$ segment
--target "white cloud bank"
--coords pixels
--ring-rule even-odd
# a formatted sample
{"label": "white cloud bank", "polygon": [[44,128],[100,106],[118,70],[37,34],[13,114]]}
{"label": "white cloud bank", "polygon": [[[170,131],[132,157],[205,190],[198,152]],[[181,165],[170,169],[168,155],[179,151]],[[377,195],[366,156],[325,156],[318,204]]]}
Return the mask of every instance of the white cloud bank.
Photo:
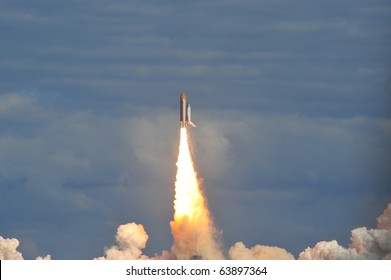
{"label": "white cloud bank", "polygon": [[348,248],[341,247],[336,240],[330,241],[323,241],[319,242],[312,248],[309,247],[299,254],[299,259],[303,260],[322,259],[382,259],[386,260],[391,259],[391,202],[384,211],[382,215],[377,218],[378,225],[376,229],[368,229],[365,227],[357,228],[352,230],[351,241],[352,241]]}
{"label": "white cloud bank", "polygon": [[[17,251],[17,247],[19,246],[19,241],[15,238],[4,238],[0,235],[0,260],[23,260],[23,256],[22,253]],[[36,260],[50,260],[52,256],[48,255],[44,257],[37,256]]]}

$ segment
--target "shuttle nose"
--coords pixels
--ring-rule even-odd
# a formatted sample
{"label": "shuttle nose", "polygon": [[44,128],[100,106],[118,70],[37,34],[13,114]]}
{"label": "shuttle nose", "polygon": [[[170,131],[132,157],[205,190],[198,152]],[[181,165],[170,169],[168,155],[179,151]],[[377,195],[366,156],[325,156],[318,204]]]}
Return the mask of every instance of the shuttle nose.
{"label": "shuttle nose", "polygon": [[186,100],[186,96],[185,92],[182,92],[180,96],[180,100]]}

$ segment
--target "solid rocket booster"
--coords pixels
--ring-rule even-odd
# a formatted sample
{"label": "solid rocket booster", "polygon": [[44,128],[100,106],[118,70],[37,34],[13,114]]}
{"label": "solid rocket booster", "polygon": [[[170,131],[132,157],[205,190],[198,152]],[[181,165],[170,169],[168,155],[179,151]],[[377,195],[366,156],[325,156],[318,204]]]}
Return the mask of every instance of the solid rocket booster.
{"label": "solid rocket booster", "polygon": [[187,99],[185,92],[182,92],[180,96],[180,127],[186,127],[189,125],[196,127],[194,123],[191,120],[191,109],[190,104],[188,104],[186,99]]}

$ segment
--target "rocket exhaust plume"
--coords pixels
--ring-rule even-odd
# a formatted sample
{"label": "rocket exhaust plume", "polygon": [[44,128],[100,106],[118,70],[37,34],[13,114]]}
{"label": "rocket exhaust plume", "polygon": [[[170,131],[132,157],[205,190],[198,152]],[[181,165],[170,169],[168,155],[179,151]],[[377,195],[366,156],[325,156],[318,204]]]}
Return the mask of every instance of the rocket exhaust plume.
{"label": "rocket exhaust plume", "polygon": [[215,229],[211,215],[208,209],[205,197],[200,186],[200,182],[195,171],[189,147],[187,128],[182,126],[180,130],[180,140],[179,153],[177,163],[177,172],[175,186],[174,215],[174,220],[170,222],[171,230],[173,235],[174,241],[172,248],[172,253],[179,259],[190,259],[195,256],[199,255],[206,259],[224,259],[223,255],[221,252],[219,239],[220,233]]}

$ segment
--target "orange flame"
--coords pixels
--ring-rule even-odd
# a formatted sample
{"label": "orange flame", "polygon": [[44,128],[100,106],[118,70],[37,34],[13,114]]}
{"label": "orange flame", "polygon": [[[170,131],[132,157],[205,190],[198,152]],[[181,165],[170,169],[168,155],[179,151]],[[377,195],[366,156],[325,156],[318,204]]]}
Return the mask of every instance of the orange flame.
{"label": "orange flame", "polygon": [[189,259],[196,254],[200,255],[206,259],[224,259],[220,249],[219,234],[215,228],[202,191],[200,188],[200,184],[195,171],[189,147],[188,137],[186,128],[181,128],[180,135],[180,144],[177,165],[177,172],[175,185],[174,220],[170,224],[174,240],[172,251],[178,259]]}

